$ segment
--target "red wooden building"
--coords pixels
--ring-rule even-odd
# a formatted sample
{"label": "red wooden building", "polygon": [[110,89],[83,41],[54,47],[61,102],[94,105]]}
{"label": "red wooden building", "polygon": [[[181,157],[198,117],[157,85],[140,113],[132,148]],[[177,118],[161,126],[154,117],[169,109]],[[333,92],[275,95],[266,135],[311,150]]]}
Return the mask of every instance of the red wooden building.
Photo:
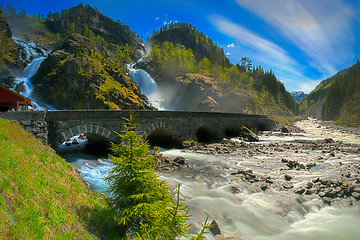
{"label": "red wooden building", "polygon": [[7,111],[12,109],[12,108],[16,111],[22,109],[23,109],[28,112],[28,106],[31,106],[31,101],[30,99],[25,97],[20,94],[9,89],[1,85],[0,86],[0,111]]}

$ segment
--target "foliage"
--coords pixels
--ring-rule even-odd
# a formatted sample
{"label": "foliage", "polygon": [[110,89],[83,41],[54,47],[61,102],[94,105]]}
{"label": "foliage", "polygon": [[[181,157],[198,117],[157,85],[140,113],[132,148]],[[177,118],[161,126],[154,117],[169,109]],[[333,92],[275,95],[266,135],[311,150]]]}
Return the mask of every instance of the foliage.
{"label": "foliage", "polygon": [[0,239],[98,239],[106,237],[114,238],[120,236],[114,231],[116,226],[112,220],[107,218],[110,209],[104,196],[96,193],[86,187],[76,170],[53,152],[50,148],[39,141],[17,124],[0,118],[0,220]]}
{"label": "foliage", "polygon": [[[177,239],[181,237],[188,237],[189,226],[187,222],[190,216],[188,207],[184,204],[180,198],[180,185],[177,191],[177,200],[175,205],[172,203],[170,190],[165,181],[160,181],[154,170],[155,159],[160,155],[157,152],[153,154],[150,152],[148,143],[143,141],[142,136],[137,129],[134,115],[130,113],[130,117],[126,121],[122,134],[118,134],[121,139],[121,145],[112,144],[112,149],[113,153],[110,157],[114,166],[106,180],[109,184],[108,192],[112,197],[111,201],[115,212],[115,219],[121,227],[123,234],[127,234],[137,239]],[[202,239],[201,237],[204,233],[203,231],[197,239]]]}
{"label": "foliage", "polygon": [[195,55],[196,62],[202,60],[200,59],[206,58],[212,63],[216,65],[223,66],[229,66],[230,62],[224,53],[223,49],[221,48],[208,37],[203,33],[198,31],[193,25],[186,23],[176,23],[172,22],[163,26],[157,30],[153,31],[149,39],[153,41],[158,44],[165,42],[171,42],[175,45],[184,45],[185,48],[192,50]]}
{"label": "foliage", "polygon": [[183,235],[186,231],[187,209],[180,205],[180,209],[174,208],[171,202],[170,190],[164,181],[159,181],[154,169],[154,163],[159,154],[151,154],[149,150],[149,146],[147,142],[144,143],[135,123],[134,122],[134,117],[131,113],[130,117],[124,127],[123,133],[118,135],[121,137],[121,145],[117,145],[113,144],[112,149],[113,153],[110,157],[114,165],[109,177],[105,178],[109,183],[109,188],[108,190],[112,197],[112,201],[116,215],[116,220],[126,233],[133,235],[137,233],[141,236],[145,234],[151,236],[151,240],[155,236],[162,233],[167,232],[165,222],[173,222],[169,236]]}
{"label": "foliage", "polygon": [[163,42],[162,44],[153,46],[149,56],[151,60],[153,65],[157,70],[161,72],[166,73],[172,72],[173,73],[180,72],[184,73],[193,71],[195,62],[194,55],[191,49],[187,49],[182,45],[178,45],[174,46],[173,42]]}
{"label": "foliage", "polygon": [[189,73],[200,73],[210,75],[215,80],[212,84],[217,89],[221,89],[222,95],[231,99],[231,96],[237,95],[245,101],[244,95],[248,95],[253,103],[245,102],[243,108],[243,112],[249,113],[272,114],[292,115],[298,112],[297,105],[282,83],[278,81],[272,71],[266,72],[260,66],[256,68],[252,67],[251,60],[243,56],[241,64],[222,66],[212,62],[206,56],[200,60],[193,56],[197,55],[191,48],[187,48],[183,45],[178,44],[174,46],[173,42],[164,41],[161,43],[152,45],[151,52],[145,60],[150,65],[149,69],[153,74],[165,79],[173,77],[180,74]]}
{"label": "foliage", "polygon": [[301,113],[310,116],[327,120],[334,120],[338,124],[353,126],[360,126],[360,115],[358,108],[360,100],[359,96],[360,88],[360,64],[358,60],[354,65],[337,73],[333,76],[323,81],[309,94],[300,101],[299,106]]}
{"label": "foliage", "polygon": [[343,74],[342,74],[341,78],[335,81],[330,85],[329,90],[322,108],[322,118],[326,120],[337,120],[339,119],[344,122],[344,124],[356,126],[360,124],[360,118],[359,107],[360,99],[359,95],[360,91],[360,62],[356,61],[358,62],[351,67]]}

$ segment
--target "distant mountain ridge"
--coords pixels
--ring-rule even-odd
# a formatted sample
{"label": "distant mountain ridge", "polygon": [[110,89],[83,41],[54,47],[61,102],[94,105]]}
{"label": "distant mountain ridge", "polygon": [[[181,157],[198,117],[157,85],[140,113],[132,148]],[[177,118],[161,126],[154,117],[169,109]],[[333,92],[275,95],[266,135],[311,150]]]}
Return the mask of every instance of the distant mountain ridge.
{"label": "distant mountain ridge", "polygon": [[294,101],[298,103],[306,94],[302,91],[291,91],[290,94],[294,100]]}

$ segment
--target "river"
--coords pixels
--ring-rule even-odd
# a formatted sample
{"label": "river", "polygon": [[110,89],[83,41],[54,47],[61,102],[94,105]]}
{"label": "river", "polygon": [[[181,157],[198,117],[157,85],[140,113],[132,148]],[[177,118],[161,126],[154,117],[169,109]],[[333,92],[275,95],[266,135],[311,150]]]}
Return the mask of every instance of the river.
{"label": "river", "polygon": [[[339,179],[344,179],[355,186],[358,182],[360,165],[360,154],[353,149],[360,147],[360,136],[354,133],[350,133],[333,128],[314,120],[305,120],[295,124],[305,132],[286,134],[275,132],[268,132],[259,136],[261,142],[253,143],[246,143],[233,138],[226,147],[229,151],[217,153],[212,147],[211,153],[205,149],[195,150],[162,149],[164,157],[185,157],[187,166],[158,172],[160,179],[168,182],[174,190],[179,182],[181,186],[181,196],[190,208],[192,226],[195,230],[200,228],[199,224],[208,216],[217,222],[223,234],[230,239],[359,239],[360,233],[360,211],[358,202],[352,197],[332,198],[320,198],[320,194],[313,193],[316,185],[325,192],[318,178],[325,180],[329,179],[335,181]],[[103,192],[106,188],[106,183],[101,179],[108,173],[112,166],[111,162],[105,157],[98,157],[80,153],[81,146],[86,142],[69,147],[64,146],[60,148],[61,155],[77,168],[95,191]],[[298,168],[290,168],[289,161],[296,161],[304,166],[312,166],[308,169]],[[332,138],[334,142],[319,144],[325,138]],[[300,189],[304,189],[305,193],[296,193]],[[285,175],[293,178],[287,181]],[[207,239],[215,239],[209,234]]]}

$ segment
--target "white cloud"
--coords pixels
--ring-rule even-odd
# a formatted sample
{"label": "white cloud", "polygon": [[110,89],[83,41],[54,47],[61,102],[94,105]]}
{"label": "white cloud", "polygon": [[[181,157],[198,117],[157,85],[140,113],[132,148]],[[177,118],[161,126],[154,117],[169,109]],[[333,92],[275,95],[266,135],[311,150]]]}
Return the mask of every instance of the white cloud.
{"label": "white cloud", "polygon": [[350,7],[345,5],[342,0],[291,0],[236,0],[239,5],[253,12],[279,30],[311,59],[310,64],[325,75],[335,74],[337,66],[342,64],[345,59],[353,58],[353,54],[352,47],[354,43],[354,37],[351,28],[351,20],[354,15],[353,11]]}
{"label": "white cloud", "polygon": [[301,82],[299,85],[299,89],[300,89],[306,93],[310,93],[311,91],[315,89],[315,87],[323,80],[315,80],[313,81]]}
{"label": "white cloud", "polygon": [[228,48],[231,48],[238,47],[233,43],[227,45]]}
{"label": "white cloud", "polygon": [[161,18],[159,17],[157,17],[156,16],[155,21],[157,21]]}

